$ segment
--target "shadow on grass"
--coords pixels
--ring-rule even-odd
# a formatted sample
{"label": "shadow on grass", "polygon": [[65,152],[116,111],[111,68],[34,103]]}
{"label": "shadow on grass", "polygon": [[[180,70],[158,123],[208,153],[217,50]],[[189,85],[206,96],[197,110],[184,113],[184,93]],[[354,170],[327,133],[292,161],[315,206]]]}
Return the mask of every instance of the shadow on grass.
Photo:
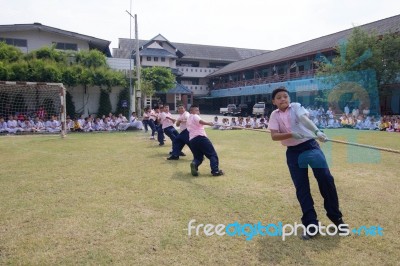
{"label": "shadow on grass", "polygon": [[[341,237],[337,236],[318,236],[310,240],[305,241],[300,239],[299,236],[290,236],[284,242],[280,236],[276,237],[263,237],[258,240],[259,252],[259,256],[258,258],[260,262],[276,265],[277,264],[288,264],[311,265],[315,265],[324,260],[324,256],[323,253],[332,253],[332,250],[338,247]],[[313,256],[319,257],[314,260]]]}
{"label": "shadow on grass", "polygon": [[[187,172],[185,171],[178,171],[173,174],[172,174],[171,178],[176,180],[188,182],[192,183],[192,181],[201,178],[214,178],[212,179],[219,178],[213,176],[209,173],[203,173],[203,175],[200,171],[198,176],[192,176],[190,170],[190,162],[192,161],[188,161],[184,163],[187,163]],[[173,161],[173,163],[177,163],[179,161]]]}

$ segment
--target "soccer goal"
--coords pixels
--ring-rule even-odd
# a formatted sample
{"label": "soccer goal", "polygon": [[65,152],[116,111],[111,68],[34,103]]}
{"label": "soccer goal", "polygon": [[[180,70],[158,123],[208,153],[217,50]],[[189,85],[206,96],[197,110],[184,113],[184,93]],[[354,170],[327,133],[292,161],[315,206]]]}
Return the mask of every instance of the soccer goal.
{"label": "soccer goal", "polygon": [[[60,134],[63,138],[66,134],[66,90],[62,83],[19,82],[0,81],[0,117],[4,118],[5,122],[8,122],[12,116],[14,120],[18,122],[17,129],[12,133],[26,132],[39,133],[37,132]],[[41,122],[43,128],[39,130],[34,127]]]}

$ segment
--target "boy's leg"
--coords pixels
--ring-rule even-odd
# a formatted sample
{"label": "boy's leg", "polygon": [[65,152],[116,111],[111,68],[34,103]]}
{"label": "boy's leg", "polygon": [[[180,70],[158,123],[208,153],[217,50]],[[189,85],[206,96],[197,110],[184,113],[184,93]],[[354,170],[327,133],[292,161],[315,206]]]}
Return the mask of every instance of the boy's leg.
{"label": "boy's leg", "polygon": [[165,128],[164,131],[164,133],[171,139],[172,143],[178,134],[179,136],[179,134],[175,129],[173,126],[172,126]]}
{"label": "boy's leg", "polygon": [[190,142],[190,146],[192,147],[193,158],[194,157],[193,161],[197,168],[203,162],[204,158],[204,154],[201,149],[202,143],[200,137],[201,139],[201,136],[193,138]]}
{"label": "boy's leg", "polygon": [[308,226],[309,224],[313,224],[318,225],[317,215],[314,206],[314,202],[311,195],[310,188],[308,173],[308,168],[307,164],[300,167],[299,162],[299,155],[302,154],[302,151],[292,151],[288,149],[286,153],[287,158],[287,162],[291,177],[296,189],[296,195],[300,204],[302,211],[303,215],[301,219],[304,226]]}
{"label": "boy's leg", "polygon": [[156,126],[157,130],[157,139],[159,143],[160,146],[164,145],[164,135],[161,123],[160,125],[158,125]]}
{"label": "boy's leg", "polygon": [[327,215],[330,220],[336,224],[339,220],[341,222],[342,214],[339,209],[339,202],[336,188],[333,177],[330,172],[329,168],[326,162],[326,159],[323,153],[320,149],[312,149],[313,157],[312,155],[313,161],[310,165],[312,168],[314,175],[317,180],[319,188],[321,194],[324,199],[324,205]]}
{"label": "boy's leg", "polygon": [[183,141],[182,137],[180,133],[174,140],[172,144],[172,156],[179,157],[181,154],[181,152],[185,144],[184,139]]}
{"label": "boy's leg", "polygon": [[151,135],[153,138],[156,130],[156,127],[153,120],[149,119],[149,121],[148,122],[150,127],[152,131]]}
{"label": "boy's leg", "polygon": [[200,148],[206,157],[210,160],[210,165],[212,175],[213,174],[219,173],[219,159],[217,154],[210,140],[206,137],[202,137],[201,139],[201,143]]}

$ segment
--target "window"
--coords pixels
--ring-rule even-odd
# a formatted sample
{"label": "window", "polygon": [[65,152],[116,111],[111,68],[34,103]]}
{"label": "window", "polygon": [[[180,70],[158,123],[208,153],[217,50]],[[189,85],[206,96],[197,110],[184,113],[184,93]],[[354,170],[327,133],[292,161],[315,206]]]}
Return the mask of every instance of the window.
{"label": "window", "polygon": [[161,57],[161,62],[165,62],[165,57]]}
{"label": "window", "polygon": [[27,40],[25,39],[20,39],[8,38],[4,38],[0,37],[0,42],[5,42],[6,44],[18,47],[27,47]]}
{"label": "window", "polygon": [[147,57],[147,61],[151,61],[151,57]]}
{"label": "window", "polygon": [[61,50],[72,50],[77,51],[78,49],[77,44],[73,43],[65,43],[57,42],[53,42],[54,45],[55,43],[55,48]]}
{"label": "window", "polygon": [[158,57],[154,57],[154,61],[158,61]]}

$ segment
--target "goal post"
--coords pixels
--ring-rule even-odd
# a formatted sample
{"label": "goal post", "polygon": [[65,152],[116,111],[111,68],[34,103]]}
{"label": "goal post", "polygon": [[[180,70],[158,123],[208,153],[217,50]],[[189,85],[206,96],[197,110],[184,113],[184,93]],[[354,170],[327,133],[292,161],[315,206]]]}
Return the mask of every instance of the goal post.
{"label": "goal post", "polygon": [[[18,122],[18,126],[14,133],[26,132],[39,133],[50,133],[59,134],[64,138],[67,132],[66,119],[66,90],[62,83],[28,82],[0,81],[0,118],[2,118],[7,122],[11,117],[17,117]],[[41,121],[43,125],[42,129],[31,128],[27,125],[33,126],[36,125],[36,121]],[[21,119],[27,123],[23,126]]]}

